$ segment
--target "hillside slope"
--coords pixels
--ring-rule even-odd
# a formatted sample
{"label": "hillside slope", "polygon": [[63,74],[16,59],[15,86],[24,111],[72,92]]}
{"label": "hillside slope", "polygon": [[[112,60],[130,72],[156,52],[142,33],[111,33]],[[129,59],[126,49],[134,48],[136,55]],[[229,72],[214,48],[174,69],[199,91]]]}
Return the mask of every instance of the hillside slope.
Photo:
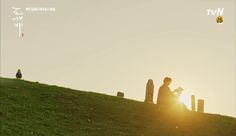
{"label": "hillside slope", "polygon": [[34,82],[12,79],[0,78],[0,135],[3,136],[231,136],[236,135],[235,118],[219,115],[195,113],[186,111],[179,111],[173,110],[163,111],[164,107],[161,107],[154,104],[148,104],[141,102],[96,93],[74,90],[55,86],[51,86]]}

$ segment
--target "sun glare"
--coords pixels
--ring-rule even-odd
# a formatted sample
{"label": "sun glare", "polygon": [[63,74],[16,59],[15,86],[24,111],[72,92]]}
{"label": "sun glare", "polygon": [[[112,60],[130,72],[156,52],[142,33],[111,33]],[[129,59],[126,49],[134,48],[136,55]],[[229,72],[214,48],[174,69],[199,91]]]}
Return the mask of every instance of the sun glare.
{"label": "sun glare", "polygon": [[191,107],[191,96],[184,93],[182,93],[179,98],[179,102],[180,102],[186,105],[189,110]]}

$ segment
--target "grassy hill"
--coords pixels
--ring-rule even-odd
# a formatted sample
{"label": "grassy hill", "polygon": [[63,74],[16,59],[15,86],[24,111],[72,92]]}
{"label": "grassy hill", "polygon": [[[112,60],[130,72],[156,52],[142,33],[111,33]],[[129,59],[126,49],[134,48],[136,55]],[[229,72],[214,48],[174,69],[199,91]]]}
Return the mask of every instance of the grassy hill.
{"label": "grassy hill", "polygon": [[165,107],[152,104],[148,104],[140,102],[97,93],[74,90],[66,88],[41,84],[36,82],[32,82],[14,79],[0,78],[0,136],[231,136],[236,135],[236,119],[231,117],[211,114],[195,113],[187,111],[180,111],[175,109],[163,110]]}

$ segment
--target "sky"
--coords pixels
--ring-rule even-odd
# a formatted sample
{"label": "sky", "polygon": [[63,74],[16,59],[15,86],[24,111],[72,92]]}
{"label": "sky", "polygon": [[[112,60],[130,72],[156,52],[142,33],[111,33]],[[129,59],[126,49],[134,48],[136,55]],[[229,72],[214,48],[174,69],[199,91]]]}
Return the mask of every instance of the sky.
{"label": "sky", "polygon": [[[154,102],[156,102],[158,89],[162,84],[162,80],[167,76],[172,78],[172,83],[170,87],[173,90],[179,86],[184,89],[183,95],[189,96],[193,94],[199,99],[205,99],[205,112],[232,116],[236,117],[236,81],[235,32],[235,0],[180,0],[176,1],[164,0],[70,0],[63,1],[50,0],[1,0],[1,77],[15,78],[16,69],[21,69],[23,75],[23,79],[81,90],[90,91],[111,95],[116,95],[117,90],[125,93],[125,98],[141,101],[145,99],[145,93],[146,83],[148,79],[153,79],[155,88],[154,93]],[[12,7],[21,8],[19,11],[23,11],[23,27],[22,29],[23,37],[18,37],[18,29],[14,27],[14,15]],[[206,10],[210,8],[214,10],[218,8],[224,8],[223,16],[224,20],[223,24],[216,24],[216,16],[208,15]],[[36,12],[23,10],[28,7],[56,8],[56,12],[44,11],[40,11]]]}

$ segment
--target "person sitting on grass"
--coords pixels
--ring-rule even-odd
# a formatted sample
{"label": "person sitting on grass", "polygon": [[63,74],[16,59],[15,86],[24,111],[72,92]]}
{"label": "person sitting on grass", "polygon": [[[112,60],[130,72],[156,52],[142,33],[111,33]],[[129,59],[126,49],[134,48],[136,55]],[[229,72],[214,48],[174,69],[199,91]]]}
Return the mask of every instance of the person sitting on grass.
{"label": "person sitting on grass", "polygon": [[163,84],[159,89],[157,103],[163,105],[172,106],[170,105],[178,104],[178,101],[179,97],[183,90],[181,87],[178,88],[173,91],[171,91],[170,87],[169,89],[170,82],[171,84],[172,79],[168,77],[165,77],[163,81]]}
{"label": "person sitting on grass", "polygon": [[18,79],[21,79],[22,78],[22,74],[20,69],[19,68],[16,74],[16,78]]}

